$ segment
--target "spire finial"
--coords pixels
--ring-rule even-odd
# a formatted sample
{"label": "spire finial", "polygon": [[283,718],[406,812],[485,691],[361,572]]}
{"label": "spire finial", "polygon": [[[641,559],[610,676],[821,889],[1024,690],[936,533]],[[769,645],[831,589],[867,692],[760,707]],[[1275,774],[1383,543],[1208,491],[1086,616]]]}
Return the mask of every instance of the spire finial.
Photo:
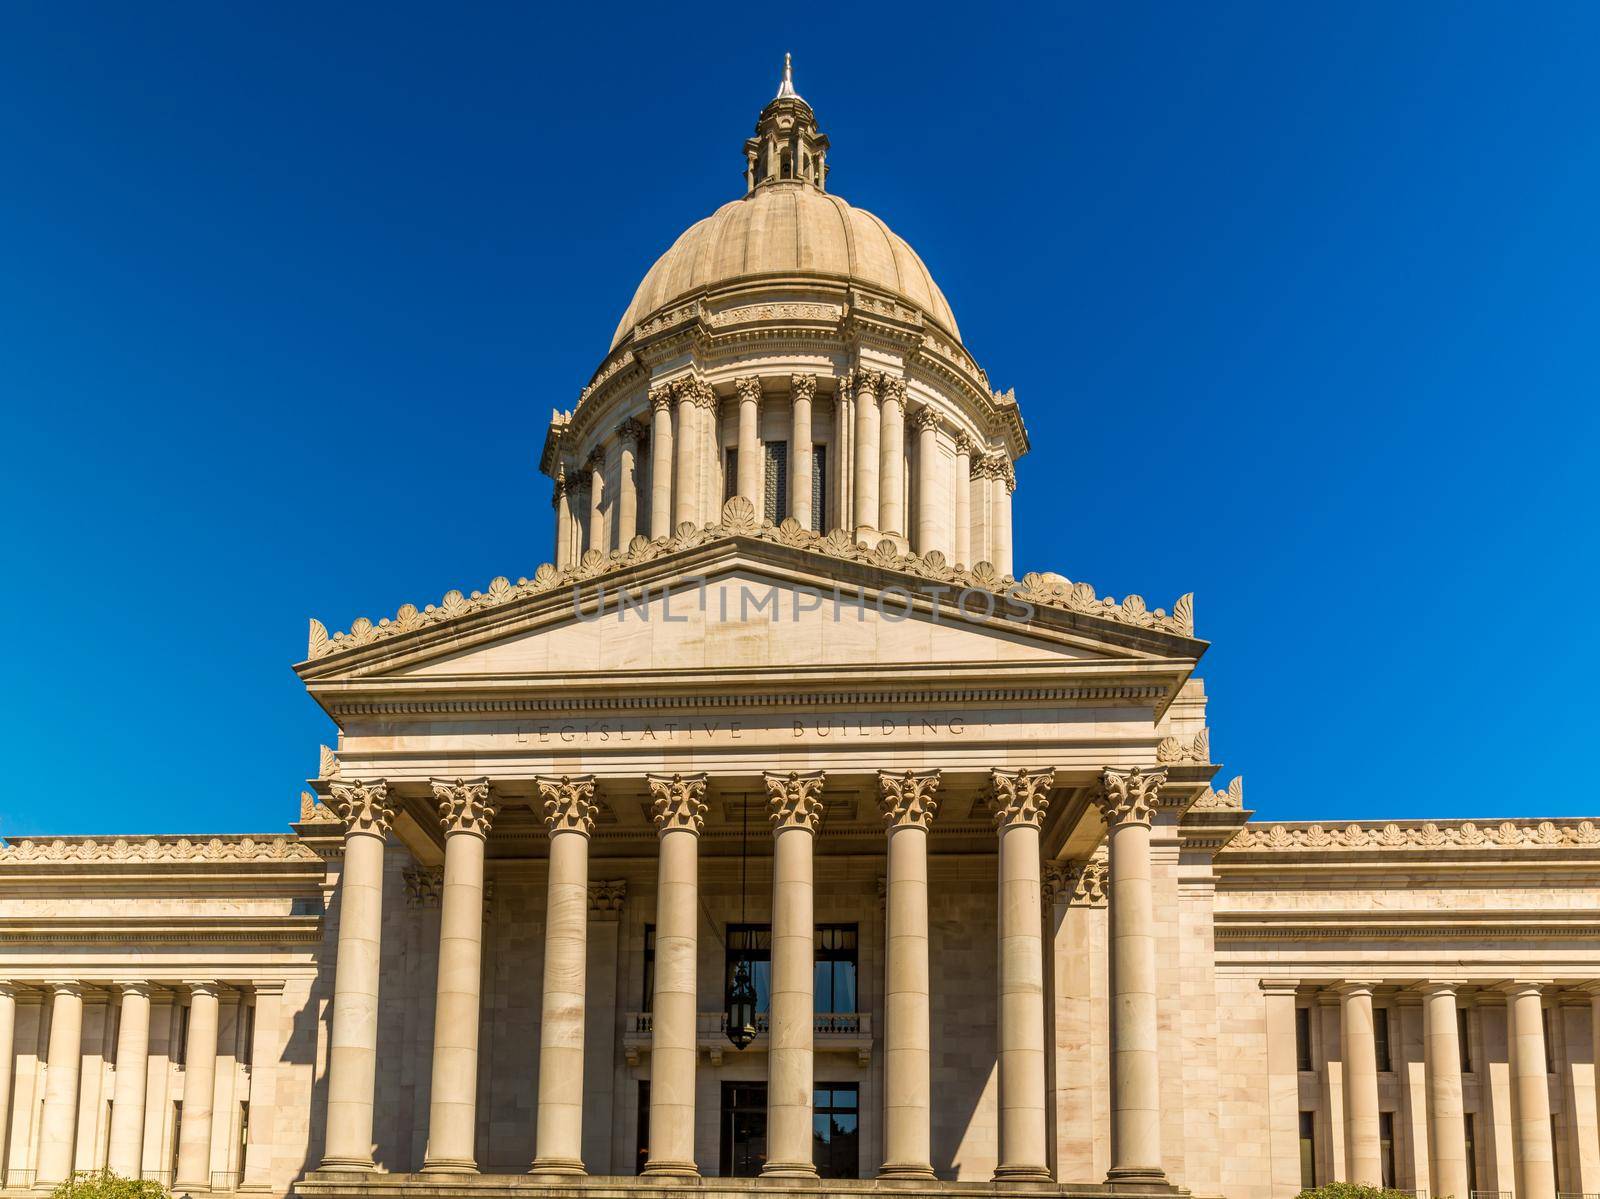
{"label": "spire finial", "polygon": [[799,98],[793,86],[792,75],[792,55],[786,51],[782,80],[776,98]]}

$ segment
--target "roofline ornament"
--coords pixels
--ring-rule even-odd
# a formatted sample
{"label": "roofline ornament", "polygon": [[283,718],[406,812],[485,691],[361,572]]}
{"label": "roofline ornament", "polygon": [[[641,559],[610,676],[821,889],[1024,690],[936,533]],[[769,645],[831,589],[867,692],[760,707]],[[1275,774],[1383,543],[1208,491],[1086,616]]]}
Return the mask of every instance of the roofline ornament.
{"label": "roofline ornament", "polygon": [[1450,848],[1488,851],[1511,849],[1600,849],[1600,825],[1589,819],[1548,820],[1512,820],[1483,824],[1474,821],[1408,822],[1365,826],[1353,823],[1338,827],[1315,824],[1257,824],[1244,827],[1222,852],[1227,855],[1243,851],[1264,851],[1431,850]]}
{"label": "roofline ornament", "polygon": [[653,540],[636,536],[626,549],[605,553],[591,548],[574,566],[562,569],[548,563],[512,584],[504,575],[493,580],[484,592],[448,591],[437,605],[403,605],[393,618],[355,620],[349,631],[330,635],[322,622],[311,619],[306,660],[315,661],[521,599],[578,584],[670,554],[733,537],[753,538],[824,556],[1012,598],[1041,607],[1062,610],[1183,637],[1194,639],[1193,593],[1181,596],[1170,614],[1161,608],[1149,609],[1140,595],[1101,598],[1092,584],[1071,581],[1059,575],[1028,572],[1019,578],[1001,575],[991,563],[981,561],[966,569],[955,566],[939,550],[923,555],[903,551],[887,538],[870,547],[860,544],[851,533],[836,529],[824,535],[807,530],[791,517],[776,525],[758,520],[747,497],[735,497],[724,504],[721,521],[698,528],[684,521],[671,536]]}

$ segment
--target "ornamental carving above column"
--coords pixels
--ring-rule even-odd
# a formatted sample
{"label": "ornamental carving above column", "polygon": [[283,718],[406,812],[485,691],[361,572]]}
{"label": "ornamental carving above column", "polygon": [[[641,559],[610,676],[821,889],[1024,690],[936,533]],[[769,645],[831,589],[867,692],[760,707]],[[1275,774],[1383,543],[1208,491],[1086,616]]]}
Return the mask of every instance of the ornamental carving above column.
{"label": "ornamental carving above column", "polygon": [[603,471],[606,458],[605,448],[601,445],[597,445],[591,452],[586,460],[585,467],[590,471]]}
{"label": "ornamental carving above column", "polygon": [[810,401],[814,398],[817,380],[815,374],[795,374],[790,376],[790,384],[791,398],[796,401],[801,400]]}
{"label": "ornamental carving above column", "polygon": [[750,401],[758,403],[762,397],[762,385],[760,379],[755,376],[745,376],[734,379],[735,393],[741,401]]}
{"label": "ornamental carving above column", "polygon": [[885,377],[882,372],[863,369],[858,369],[852,376],[853,389],[857,394],[877,396],[881,391]]}
{"label": "ornamental carving above column", "polygon": [[439,804],[440,821],[446,837],[456,833],[466,833],[487,837],[498,810],[492,798],[489,780],[485,777],[476,779],[432,779],[431,784]]}
{"label": "ornamental carving above column", "polygon": [[907,390],[905,380],[901,377],[884,375],[881,392],[881,398],[884,403],[894,402],[899,404],[903,410],[906,402]]}
{"label": "ornamental carving above column", "polygon": [[1020,825],[1040,828],[1049,805],[1055,772],[1052,768],[1029,770],[1024,769],[1012,771],[993,769],[991,775],[995,801],[994,818],[997,829]]}
{"label": "ornamental carving above column", "polygon": [[598,809],[593,800],[595,783],[592,775],[577,776],[539,777],[535,780],[542,798],[545,823],[551,834],[566,831],[575,831],[587,836],[593,834],[595,817]]}
{"label": "ornamental carving above column", "polygon": [[769,795],[770,820],[776,832],[792,828],[802,828],[815,832],[820,825],[824,807],[821,797],[825,780],[824,772],[816,771],[803,774],[796,772],[785,774],[766,773],[764,777]]}
{"label": "ornamental carving above column", "polygon": [[1043,872],[1043,895],[1047,906],[1063,900],[1073,906],[1093,906],[1105,903],[1106,861],[1103,857],[1073,862],[1047,862]]}
{"label": "ornamental carving above column", "polygon": [[395,814],[394,809],[389,806],[386,782],[382,780],[359,781],[348,780],[330,782],[335,813],[344,824],[348,833],[369,833],[385,837],[391,829]]}
{"label": "ornamental carving above column", "polygon": [[620,912],[623,906],[627,885],[625,880],[601,880],[588,883],[588,906],[591,911],[609,913]]}
{"label": "ornamental carving above column", "polygon": [[[954,442],[957,455],[967,455],[971,461],[978,454],[978,446],[966,432],[961,432],[956,435]],[[969,461],[969,475],[975,462]]]}
{"label": "ornamental carving above column", "polygon": [[670,409],[673,397],[672,388],[668,385],[659,385],[648,389],[648,399],[652,411],[666,411]]}
{"label": "ornamental carving above column", "polygon": [[1108,828],[1114,828],[1126,824],[1151,824],[1156,809],[1160,804],[1160,789],[1168,777],[1165,769],[1146,770],[1136,767],[1126,772],[1109,769],[1103,770],[1101,787],[1096,796],[1096,803]]}
{"label": "ornamental carving above column", "polygon": [[885,824],[890,827],[912,826],[927,830],[938,811],[937,793],[941,782],[941,771],[935,770],[928,772],[879,772],[879,805]]}
{"label": "ornamental carving above column", "polygon": [[931,430],[937,432],[940,426],[941,418],[938,412],[932,406],[924,405],[910,414],[909,420],[912,427],[918,433]]}
{"label": "ornamental carving above column", "polygon": [[636,419],[628,418],[620,423],[617,428],[617,435],[620,446],[626,449],[636,449],[646,433],[644,425]]}
{"label": "ornamental carving above column", "polygon": [[652,819],[658,831],[663,833],[678,829],[686,829],[698,835],[703,830],[706,807],[704,800],[707,776],[701,773],[686,776],[676,773],[672,775],[649,775],[647,779],[652,799]]}

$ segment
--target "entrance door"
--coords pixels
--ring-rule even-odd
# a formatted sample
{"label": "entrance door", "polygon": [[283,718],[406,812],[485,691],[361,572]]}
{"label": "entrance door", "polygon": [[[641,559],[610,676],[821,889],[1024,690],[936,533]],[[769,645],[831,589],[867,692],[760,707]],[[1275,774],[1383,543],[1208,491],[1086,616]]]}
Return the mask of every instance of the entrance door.
{"label": "entrance door", "polygon": [[720,1174],[725,1177],[753,1177],[759,1175],[767,1156],[766,1134],[767,1118],[767,1084],[763,1082],[723,1082],[721,1086],[721,1129]]}

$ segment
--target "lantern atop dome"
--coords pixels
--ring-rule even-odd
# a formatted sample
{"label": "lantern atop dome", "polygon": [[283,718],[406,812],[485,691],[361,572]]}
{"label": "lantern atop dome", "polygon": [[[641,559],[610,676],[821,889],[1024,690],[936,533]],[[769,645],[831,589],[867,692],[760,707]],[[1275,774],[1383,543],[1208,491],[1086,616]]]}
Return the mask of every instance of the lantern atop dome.
{"label": "lantern atop dome", "polygon": [[802,183],[826,191],[828,138],[818,131],[814,112],[793,86],[792,57],[786,52],[783,74],[776,96],[763,109],[756,124],[755,135],[745,143],[747,193],[767,184]]}

